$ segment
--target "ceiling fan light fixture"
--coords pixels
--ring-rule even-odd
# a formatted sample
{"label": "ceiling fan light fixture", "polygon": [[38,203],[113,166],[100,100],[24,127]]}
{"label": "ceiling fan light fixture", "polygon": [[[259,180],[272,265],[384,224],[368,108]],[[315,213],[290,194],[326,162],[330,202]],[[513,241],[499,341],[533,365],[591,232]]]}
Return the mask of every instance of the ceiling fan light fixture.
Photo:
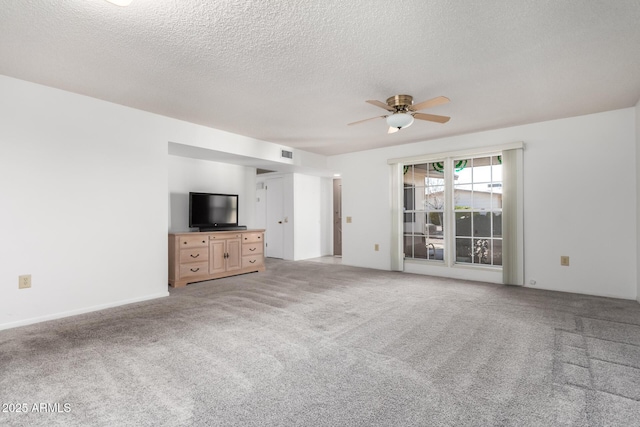
{"label": "ceiling fan light fixture", "polygon": [[390,127],[401,129],[405,128],[409,126],[414,122],[414,118],[411,114],[400,112],[388,116],[386,119],[387,123]]}
{"label": "ceiling fan light fixture", "polygon": [[385,118],[388,126],[388,133],[394,133],[413,124],[414,119],[423,121],[434,122],[442,124],[449,121],[451,117],[438,115],[422,113],[418,111],[450,102],[449,98],[443,96],[439,96],[417,104],[413,104],[413,97],[409,95],[396,95],[387,99],[386,104],[380,101],[374,100],[367,100],[366,102],[377,107],[384,109],[387,113],[384,115],[354,122],[347,124],[350,126],[376,119]]}

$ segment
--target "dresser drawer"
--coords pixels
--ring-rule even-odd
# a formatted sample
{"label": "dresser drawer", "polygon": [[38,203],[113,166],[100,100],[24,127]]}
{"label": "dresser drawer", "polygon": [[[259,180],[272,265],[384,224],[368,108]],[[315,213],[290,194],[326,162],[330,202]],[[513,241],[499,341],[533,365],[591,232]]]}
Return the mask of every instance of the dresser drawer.
{"label": "dresser drawer", "polygon": [[180,278],[183,279],[189,277],[205,276],[209,274],[208,270],[209,266],[208,260],[204,262],[193,263],[185,264],[180,264]]}
{"label": "dresser drawer", "polygon": [[264,264],[264,259],[262,255],[258,255],[256,256],[246,256],[242,258],[242,268],[247,268],[263,266]]}
{"label": "dresser drawer", "polygon": [[193,236],[179,236],[179,245],[180,249],[186,248],[207,247],[208,245],[208,236],[201,236],[195,235]]}
{"label": "dresser drawer", "polygon": [[209,238],[211,241],[215,241],[233,239],[237,239],[241,237],[241,234],[237,233],[218,233],[214,235],[210,235]]}
{"label": "dresser drawer", "polygon": [[243,236],[243,243],[262,243],[263,241],[263,233],[244,233]]}
{"label": "dresser drawer", "polygon": [[190,249],[184,249],[180,250],[180,261],[179,259],[180,264],[198,262],[208,261],[209,251],[208,245],[207,247],[196,248]]}
{"label": "dresser drawer", "polygon": [[247,256],[261,254],[263,253],[263,246],[262,242],[258,243],[244,243],[242,246],[242,254],[243,256]]}

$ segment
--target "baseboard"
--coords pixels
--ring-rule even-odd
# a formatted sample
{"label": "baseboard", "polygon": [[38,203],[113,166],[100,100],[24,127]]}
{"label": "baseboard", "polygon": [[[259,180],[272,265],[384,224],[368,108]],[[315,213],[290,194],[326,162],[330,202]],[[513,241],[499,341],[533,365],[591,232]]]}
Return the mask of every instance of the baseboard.
{"label": "baseboard", "polygon": [[163,292],[158,294],[154,294],[136,298],[105,304],[88,307],[44,316],[36,317],[8,323],[0,324],[0,330],[4,330],[43,322],[87,313],[134,303],[160,298],[169,296],[169,292]]}
{"label": "baseboard", "polygon": [[636,298],[629,296],[624,296],[602,292],[589,292],[572,289],[562,289],[546,287],[535,285],[530,285],[526,284],[524,287],[531,289],[537,289],[541,290],[558,292],[574,294],[578,295],[599,297],[606,298],[625,300],[636,300]]}

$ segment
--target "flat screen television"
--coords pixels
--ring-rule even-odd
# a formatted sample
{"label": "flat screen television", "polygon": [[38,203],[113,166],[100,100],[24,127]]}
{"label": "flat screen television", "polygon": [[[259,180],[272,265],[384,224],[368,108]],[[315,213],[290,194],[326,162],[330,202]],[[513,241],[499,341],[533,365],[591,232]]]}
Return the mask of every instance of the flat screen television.
{"label": "flat screen television", "polygon": [[238,195],[189,192],[189,227],[194,228],[198,228],[202,231],[229,229],[238,228]]}

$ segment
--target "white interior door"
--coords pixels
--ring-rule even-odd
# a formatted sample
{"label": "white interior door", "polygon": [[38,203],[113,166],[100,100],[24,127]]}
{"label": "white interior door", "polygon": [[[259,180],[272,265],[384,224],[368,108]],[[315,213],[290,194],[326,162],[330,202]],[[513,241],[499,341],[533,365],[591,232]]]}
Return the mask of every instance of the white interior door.
{"label": "white interior door", "polygon": [[283,178],[273,178],[265,181],[266,193],[266,230],[265,234],[266,248],[266,256],[274,258],[284,258],[284,201]]}

